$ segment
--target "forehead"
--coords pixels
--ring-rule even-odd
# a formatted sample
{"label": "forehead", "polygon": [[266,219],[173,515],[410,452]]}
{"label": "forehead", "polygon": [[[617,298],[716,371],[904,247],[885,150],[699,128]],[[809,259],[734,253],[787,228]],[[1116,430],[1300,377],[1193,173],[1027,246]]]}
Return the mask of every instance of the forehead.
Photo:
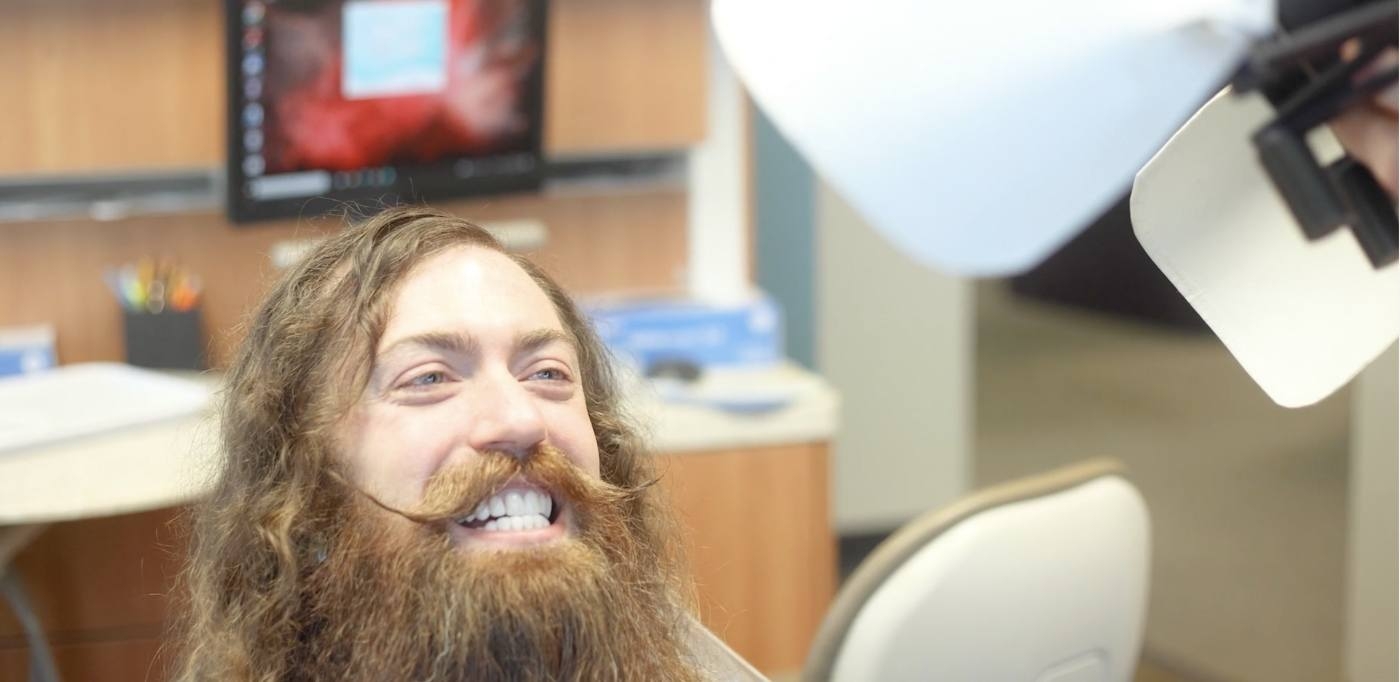
{"label": "forehead", "polygon": [[434,255],[413,268],[394,294],[388,321],[379,344],[380,350],[404,337],[429,332],[464,332],[477,336],[489,336],[497,333],[511,335],[523,330],[562,329],[557,313],[547,295],[519,265],[502,253],[477,246],[460,246]]}

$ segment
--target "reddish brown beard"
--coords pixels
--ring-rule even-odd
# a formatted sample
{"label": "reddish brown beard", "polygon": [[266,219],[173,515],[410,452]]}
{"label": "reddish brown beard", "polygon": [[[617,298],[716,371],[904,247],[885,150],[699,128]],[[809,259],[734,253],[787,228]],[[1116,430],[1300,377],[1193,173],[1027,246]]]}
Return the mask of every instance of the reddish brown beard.
{"label": "reddish brown beard", "polygon": [[[291,662],[292,680],[698,680],[685,646],[690,620],[678,598],[676,569],[654,524],[641,515],[661,512],[645,498],[652,490],[623,490],[582,473],[553,448],[543,447],[525,459],[490,453],[468,471],[445,472],[429,484],[422,510],[401,514],[418,522],[408,526],[353,494],[326,528],[324,558],[312,567],[305,583],[300,640]],[[511,550],[465,550],[455,545],[443,526],[517,477],[522,476],[568,504],[576,520],[576,535],[539,547]]]}

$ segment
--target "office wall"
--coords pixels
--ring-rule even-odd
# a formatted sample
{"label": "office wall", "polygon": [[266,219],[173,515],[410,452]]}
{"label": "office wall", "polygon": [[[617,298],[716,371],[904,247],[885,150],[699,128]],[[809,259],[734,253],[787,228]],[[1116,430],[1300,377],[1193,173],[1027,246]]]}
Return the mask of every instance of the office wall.
{"label": "office wall", "polygon": [[746,297],[751,287],[750,266],[750,165],[747,104],[742,88],[719,46],[711,28],[706,23],[707,67],[705,84],[708,94],[706,108],[707,136],[691,149],[688,159],[687,178],[690,200],[688,211],[688,259],[685,290],[692,296],[716,302],[739,300]]}
{"label": "office wall", "polygon": [[[220,214],[206,213],[135,217],[113,222],[77,220],[0,224],[0,291],[11,292],[0,298],[0,326],[45,323],[56,326],[60,362],[111,361],[125,358],[120,309],[102,281],[103,268],[149,256],[173,258],[203,278],[205,291],[201,305],[206,339],[212,364],[222,365],[241,336],[239,324],[277,275],[268,256],[274,244],[283,240],[312,238],[340,228],[343,223],[333,218],[310,221],[281,221],[246,229],[232,228]],[[553,196],[524,195],[471,201],[437,202],[437,206],[478,222],[527,218],[542,221],[549,231],[548,243],[535,257],[575,293],[677,287],[686,263],[686,195],[684,188]]]}
{"label": "office wall", "polygon": [[816,194],[817,276],[816,351],[819,369],[842,395],[842,425],[834,445],[835,517],[838,530],[846,534],[890,530],[923,511],[947,503],[967,489],[970,477],[973,351],[972,289],[969,283],[918,266],[883,240],[831,188],[819,182]]}
{"label": "office wall", "polygon": [[810,369],[816,369],[815,338],[816,329],[814,285],[815,233],[815,178],[809,165],[760,110],[754,108],[752,113],[754,166],[754,250],[757,263],[755,279],[758,286],[773,296],[782,305],[785,319],[785,351],[790,358]]}
{"label": "office wall", "polygon": [[1345,651],[1346,679],[1352,682],[1388,682],[1400,678],[1397,650],[1400,633],[1397,628],[1400,572],[1397,566],[1400,549],[1397,545],[1397,479],[1400,475],[1400,444],[1397,440],[1397,422],[1400,418],[1400,402],[1397,398],[1397,348],[1393,345],[1354,383],[1350,483]]}

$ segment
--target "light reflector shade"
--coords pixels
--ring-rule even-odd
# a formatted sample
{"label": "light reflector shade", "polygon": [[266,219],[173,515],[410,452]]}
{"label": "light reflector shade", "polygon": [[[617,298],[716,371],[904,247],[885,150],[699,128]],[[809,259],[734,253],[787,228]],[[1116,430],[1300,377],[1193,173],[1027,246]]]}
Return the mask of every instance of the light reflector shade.
{"label": "light reflector shade", "polygon": [[816,169],[886,238],[920,262],[957,274],[999,276],[1032,267],[1097,216],[1128,187],[1135,172],[1236,67],[1252,37],[1270,29],[1274,3],[1256,0],[1194,0],[1152,3],[1094,0],[983,2],[780,0],[714,0],[712,10],[715,29],[725,53],[756,101]]}
{"label": "light reflector shade", "polygon": [[[1400,266],[1374,270],[1349,230],[1341,229],[1316,242],[1308,242],[1257,161],[1249,136],[1272,115],[1272,109],[1255,95],[1237,97],[1226,90],[1201,109],[1137,175],[1130,203],[1134,230],[1148,254],[1209,325],[1252,378],[1280,405],[1296,407],[1312,404],[1344,385],[1397,338],[1400,326]],[[1333,137],[1320,129],[1310,141],[1320,159],[1329,161],[1342,153]]]}

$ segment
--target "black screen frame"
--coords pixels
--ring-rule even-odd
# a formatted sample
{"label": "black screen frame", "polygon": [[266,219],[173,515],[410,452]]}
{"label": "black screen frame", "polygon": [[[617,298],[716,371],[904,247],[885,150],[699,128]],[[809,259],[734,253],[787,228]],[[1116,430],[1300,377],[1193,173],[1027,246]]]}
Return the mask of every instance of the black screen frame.
{"label": "black screen frame", "polygon": [[338,211],[358,213],[384,206],[433,200],[539,191],[544,183],[546,162],[543,151],[544,119],[544,68],[549,44],[546,26],[547,0],[527,0],[530,31],[536,37],[540,53],[525,81],[524,108],[532,124],[527,133],[527,148],[521,153],[530,155],[532,162],[529,170],[465,178],[457,177],[453,166],[460,160],[474,157],[456,157],[432,164],[395,168],[395,179],[390,184],[362,187],[333,188],[323,194],[273,199],[256,199],[243,194],[248,178],[242,166],[245,127],[241,114],[247,102],[242,79],[242,63],[244,58],[242,13],[247,0],[224,0],[226,101],[224,193],[227,217],[236,224],[245,225],[282,218],[319,216]]}

